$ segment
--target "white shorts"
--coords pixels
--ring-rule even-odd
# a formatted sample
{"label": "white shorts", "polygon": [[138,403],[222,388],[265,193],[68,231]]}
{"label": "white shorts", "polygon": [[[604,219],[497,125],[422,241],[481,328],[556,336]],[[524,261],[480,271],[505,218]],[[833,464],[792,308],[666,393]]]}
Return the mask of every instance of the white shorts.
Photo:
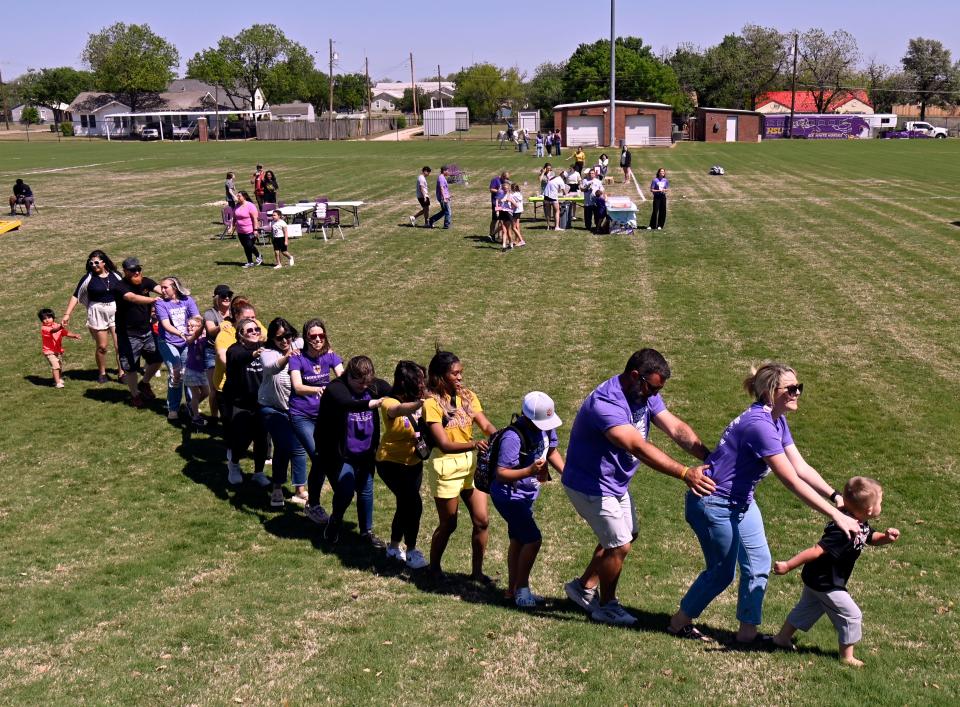
{"label": "white shorts", "polygon": [[596,496],[583,494],[564,485],[563,487],[579,515],[586,520],[595,534],[601,547],[608,549],[620,547],[632,542],[637,536],[636,528],[637,524],[635,512],[629,491],[621,496]]}
{"label": "white shorts", "polygon": [[87,318],[86,323],[89,328],[98,331],[104,331],[115,327],[116,306],[115,302],[102,303],[98,302],[94,302],[89,304],[87,308]]}

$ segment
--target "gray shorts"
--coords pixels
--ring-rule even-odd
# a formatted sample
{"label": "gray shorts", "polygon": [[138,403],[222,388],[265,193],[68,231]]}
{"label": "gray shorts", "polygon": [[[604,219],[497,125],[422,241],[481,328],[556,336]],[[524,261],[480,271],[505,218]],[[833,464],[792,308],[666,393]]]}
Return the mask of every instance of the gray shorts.
{"label": "gray shorts", "polygon": [[596,496],[584,494],[565,485],[563,487],[579,515],[586,520],[595,534],[601,547],[608,549],[620,547],[632,542],[637,536],[636,528],[637,524],[635,512],[629,492],[619,496]]}
{"label": "gray shorts", "polygon": [[808,631],[825,612],[837,630],[840,644],[851,645],[860,642],[862,634],[862,612],[846,590],[835,589],[828,592],[819,592],[805,585],[801,597],[797,604],[787,617],[787,621],[799,630]]}

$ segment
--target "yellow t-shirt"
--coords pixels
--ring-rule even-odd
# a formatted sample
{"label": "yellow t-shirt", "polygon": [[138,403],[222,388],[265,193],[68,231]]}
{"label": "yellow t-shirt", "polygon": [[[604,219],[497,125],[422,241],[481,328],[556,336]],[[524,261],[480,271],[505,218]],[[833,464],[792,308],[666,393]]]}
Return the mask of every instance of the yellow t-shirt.
{"label": "yellow t-shirt", "polygon": [[[236,329],[234,323],[226,319],[221,322],[220,329],[214,343],[217,352],[224,351],[237,342],[236,333]],[[225,363],[221,362],[219,354],[215,363],[213,383],[218,392],[222,392],[226,374]],[[258,319],[254,319],[261,330],[261,341],[266,341],[266,328]]]}
{"label": "yellow t-shirt", "polygon": [[457,397],[458,406],[451,411],[449,404],[450,400],[448,395],[442,395],[443,404],[432,394],[424,401],[423,413],[427,424],[438,422],[442,423],[445,411],[448,418],[448,423],[445,428],[449,441],[457,443],[466,443],[471,441],[473,437],[473,419],[475,414],[484,411],[477,396],[472,391],[464,389],[462,396]]}
{"label": "yellow t-shirt", "polygon": [[[382,421],[380,442],[376,455],[377,461],[386,461],[411,466],[421,461],[414,448],[415,433],[406,415],[400,415],[391,419],[387,413],[388,409],[399,405],[400,401],[391,397],[384,397],[380,409]],[[419,410],[411,416],[415,418],[423,413]]]}

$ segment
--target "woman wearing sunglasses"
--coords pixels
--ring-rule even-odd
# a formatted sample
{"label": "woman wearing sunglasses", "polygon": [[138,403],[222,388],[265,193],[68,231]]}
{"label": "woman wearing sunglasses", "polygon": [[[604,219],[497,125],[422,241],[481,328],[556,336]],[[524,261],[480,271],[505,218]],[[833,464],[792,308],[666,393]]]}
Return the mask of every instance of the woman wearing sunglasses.
{"label": "woman wearing sunglasses", "polygon": [[735,641],[749,646],[771,647],[771,636],[757,633],[762,617],[762,606],[771,565],[771,556],[765,535],[762,516],[754,498],[755,486],[771,471],[793,493],[807,505],[831,519],[844,531],[852,535],[858,531],[858,521],[842,512],[829,501],[843,505],[839,495],[803,457],[795,444],[785,417],[796,410],[803,388],[793,368],[781,363],[767,360],[744,381],[744,388],[756,401],[728,425],[719,444],[706,460],[710,468],[706,473],[716,484],[716,492],[704,498],[688,492],[686,499],[686,519],[700,541],[706,565],[681,601],[679,610],[671,619],[668,632],[679,637],[710,640],[691,624],[714,599],[732,583],[738,564],[740,571],[737,617],[740,623]]}
{"label": "woman wearing sunglasses", "polygon": [[[108,349],[108,343],[112,340],[116,352],[117,344],[115,326],[117,290],[123,281],[111,260],[103,251],[98,249],[89,254],[86,264],[86,273],[77,286],[67,305],[61,322],[62,326],[67,327],[72,313],[78,303],[82,303],[87,310],[87,326],[96,345],[95,359],[98,370],[98,383],[108,382],[106,370],[106,356]],[[118,360],[118,372],[120,368]]]}
{"label": "woman wearing sunglasses", "polygon": [[258,394],[263,375],[261,328],[255,319],[246,317],[236,321],[236,342],[226,350],[226,376],[223,391],[223,398],[231,412],[230,424],[227,429],[227,438],[230,455],[228,459],[228,483],[241,484],[244,479],[239,462],[253,442],[254,474],[252,478],[259,485],[265,487],[270,485],[270,481],[263,472],[267,453],[268,436],[262,418],[258,413]]}

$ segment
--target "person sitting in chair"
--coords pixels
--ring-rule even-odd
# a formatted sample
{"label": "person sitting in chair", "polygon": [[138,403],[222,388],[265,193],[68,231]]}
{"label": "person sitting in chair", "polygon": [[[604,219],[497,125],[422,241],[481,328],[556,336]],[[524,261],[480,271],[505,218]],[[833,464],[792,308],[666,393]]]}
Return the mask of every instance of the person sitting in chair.
{"label": "person sitting in chair", "polygon": [[26,211],[26,216],[30,216],[34,203],[34,197],[31,188],[23,180],[18,178],[13,187],[13,196],[9,197],[10,215],[15,215],[15,209],[18,204],[23,205]]}

